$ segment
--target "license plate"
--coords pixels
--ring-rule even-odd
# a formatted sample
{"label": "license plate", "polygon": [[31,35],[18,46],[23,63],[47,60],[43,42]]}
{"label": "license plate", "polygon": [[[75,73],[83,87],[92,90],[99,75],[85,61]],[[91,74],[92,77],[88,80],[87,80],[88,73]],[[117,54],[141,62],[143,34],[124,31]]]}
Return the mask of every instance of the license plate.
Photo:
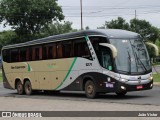
{"label": "license plate", "polygon": [[137,89],[143,89],[143,88],[142,84],[141,86],[137,86]]}
{"label": "license plate", "polygon": [[113,84],[107,83],[106,86],[108,88],[113,88],[114,87]]}

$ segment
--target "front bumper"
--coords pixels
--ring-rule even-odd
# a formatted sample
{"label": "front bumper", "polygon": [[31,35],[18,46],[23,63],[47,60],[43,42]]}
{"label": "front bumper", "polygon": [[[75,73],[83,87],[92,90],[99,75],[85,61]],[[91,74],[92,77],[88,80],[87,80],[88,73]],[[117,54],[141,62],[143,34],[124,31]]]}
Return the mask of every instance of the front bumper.
{"label": "front bumper", "polygon": [[153,88],[153,80],[150,81],[146,83],[141,82],[143,83],[139,84],[130,84],[116,80],[113,81],[112,79],[112,82],[104,82],[104,84],[100,87],[98,87],[99,92],[109,93],[110,92],[125,92],[123,91],[127,92],[136,91],[148,90]]}
{"label": "front bumper", "polygon": [[115,90],[114,88],[115,92],[119,92],[128,91],[126,92],[135,91],[148,90],[153,88],[153,80],[148,83],[144,84],[131,85],[126,83],[119,82],[118,80],[117,84],[116,82],[114,86]]}

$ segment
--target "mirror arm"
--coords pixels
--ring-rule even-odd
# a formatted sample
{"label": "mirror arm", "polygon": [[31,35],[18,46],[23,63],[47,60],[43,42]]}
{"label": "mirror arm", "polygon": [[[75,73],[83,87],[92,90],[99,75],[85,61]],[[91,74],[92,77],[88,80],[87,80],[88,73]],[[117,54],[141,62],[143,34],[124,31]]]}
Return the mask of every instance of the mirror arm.
{"label": "mirror arm", "polygon": [[99,43],[99,45],[110,48],[112,52],[113,56],[114,59],[116,57],[118,52],[117,51],[116,47],[113,45],[106,43]]}

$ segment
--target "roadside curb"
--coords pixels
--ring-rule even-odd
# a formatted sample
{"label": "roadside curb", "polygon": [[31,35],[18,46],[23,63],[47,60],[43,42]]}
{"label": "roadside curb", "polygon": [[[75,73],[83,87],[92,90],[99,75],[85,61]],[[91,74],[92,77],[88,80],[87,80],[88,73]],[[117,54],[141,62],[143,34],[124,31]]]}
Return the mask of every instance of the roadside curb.
{"label": "roadside curb", "polygon": [[154,82],[153,85],[160,86],[160,82]]}

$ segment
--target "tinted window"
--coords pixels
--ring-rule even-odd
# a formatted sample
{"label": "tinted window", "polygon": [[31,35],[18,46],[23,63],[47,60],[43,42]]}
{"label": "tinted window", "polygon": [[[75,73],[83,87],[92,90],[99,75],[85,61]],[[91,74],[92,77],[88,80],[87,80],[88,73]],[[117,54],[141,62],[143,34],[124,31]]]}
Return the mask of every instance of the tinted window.
{"label": "tinted window", "polygon": [[60,43],[57,43],[57,58],[63,58],[62,47],[62,42],[58,42]]}
{"label": "tinted window", "polygon": [[32,49],[32,58],[33,62],[35,60],[42,60],[42,47],[40,46],[33,46]]}
{"label": "tinted window", "polygon": [[99,43],[107,43],[108,42],[106,38],[102,37],[91,37],[89,38],[94,48],[95,52],[99,50],[99,49],[98,46],[99,48]]}
{"label": "tinted window", "polygon": [[17,49],[11,49],[11,62],[19,62],[19,50]]}
{"label": "tinted window", "polygon": [[64,41],[62,44],[62,49],[63,53],[62,51],[63,55],[63,58],[66,58],[73,57],[73,50],[72,45],[72,41]]}
{"label": "tinted window", "polygon": [[26,61],[30,61],[32,57],[31,55],[31,51],[30,47],[27,47],[26,50]]}
{"label": "tinted window", "polygon": [[2,54],[3,52],[3,61],[8,62],[10,62],[10,50],[3,50]]}
{"label": "tinted window", "polygon": [[51,44],[47,44],[43,46],[43,59],[51,59],[56,58],[56,43],[49,43]]}
{"label": "tinted window", "polygon": [[88,45],[85,39],[83,38],[81,39],[74,40],[74,56],[77,57],[84,57],[82,58],[92,59],[89,48],[88,49]]}
{"label": "tinted window", "polygon": [[26,61],[27,49],[25,48],[20,48],[19,53],[19,62],[21,62]]}

